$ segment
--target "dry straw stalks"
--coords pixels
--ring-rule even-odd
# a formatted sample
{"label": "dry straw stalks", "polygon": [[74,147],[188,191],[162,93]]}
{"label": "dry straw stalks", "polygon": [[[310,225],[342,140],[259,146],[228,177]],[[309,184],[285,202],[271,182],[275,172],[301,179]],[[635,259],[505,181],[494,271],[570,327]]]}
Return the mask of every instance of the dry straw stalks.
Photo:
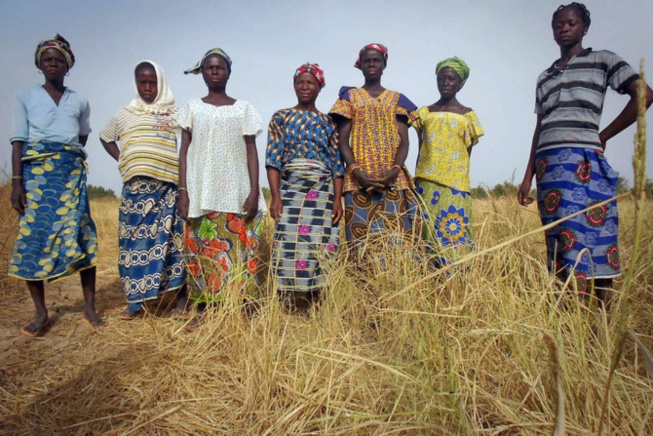
{"label": "dry straw stalks", "polygon": [[[244,315],[240,298],[229,298],[210,311],[198,329],[187,333],[182,322],[154,315],[126,324],[115,319],[124,307],[116,274],[116,204],[97,200],[92,207],[101,238],[100,305],[109,325],[94,333],[82,321],[57,324],[41,342],[16,339],[0,361],[0,428],[11,434],[215,434],[479,434],[483,435],[562,434],[653,434],[653,383],[646,373],[645,347],[653,345],[653,263],[643,260],[653,258],[653,212],[640,198],[620,200],[622,261],[628,272],[623,282],[616,285],[614,310],[609,320],[592,302],[583,304],[559,286],[547,271],[542,233],[537,214],[509,198],[473,202],[477,252],[447,270],[433,270],[420,254],[420,249],[404,242],[365,252],[365,261],[348,261],[343,252],[330,273],[321,304],[304,315],[287,312],[278,301],[273,284],[269,282],[254,316]],[[0,292],[6,303],[0,310],[0,322],[5,331],[15,332],[31,315],[23,284],[2,276]],[[15,217],[4,213],[1,237],[7,240],[0,258],[6,264]],[[629,330],[642,346],[622,339]]]}

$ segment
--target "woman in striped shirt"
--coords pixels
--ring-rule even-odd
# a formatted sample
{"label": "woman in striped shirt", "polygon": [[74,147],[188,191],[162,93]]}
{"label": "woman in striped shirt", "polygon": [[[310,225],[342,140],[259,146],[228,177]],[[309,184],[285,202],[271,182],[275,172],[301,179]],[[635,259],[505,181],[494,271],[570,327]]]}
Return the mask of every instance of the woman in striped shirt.
{"label": "woman in striped shirt", "polygon": [[[535,110],[537,119],[529,161],[518,195],[518,202],[525,207],[533,201],[529,196],[533,176],[536,176],[538,204],[543,224],[548,224],[614,197],[618,175],[609,165],[603,154],[607,141],[632,124],[636,120],[638,75],[620,56],[605,50],[594,51],[581,45],[590,25],[590,13],[584,5],[576,2],[558,7],[553,15],[552,24],[554,38],[560,49],[561,57],[538,77]],[[607,309],[613,279],[621,274],[619,256],[617,203],[611,202],[591,209],[546,231],[548,265],[563,282],[572,276],[572,282],[581,298],[591,290],[592,282],[601,307]],[[606,128],[599,132],[599,123],[607,86],[620,93],[629,95],[630,99],[624,109]],[[653,101],[653,91],[647,86],[647,108]]]}
{"label": "woman in striped shirt", "polygon": [[129,306],[119,317],[123,320],[130,320],[143,313],[145,301],[158,298],[162,292],[177,291],[177,306],[173,312],[175,316],[184,316],[186,301],[186,271],[182,256],[183,244],[183,221],[177,212],[178,168],[176,125],[171,117],[177,110],[174,104],[174,97],[167,85],[163,70],[152,61],[142,61],[136,67],[134,80],[138,97],[116,114],[100,135],[101,142],[109,154],[118,161],[123,183],[119,222],[119,271],[123,287]]}

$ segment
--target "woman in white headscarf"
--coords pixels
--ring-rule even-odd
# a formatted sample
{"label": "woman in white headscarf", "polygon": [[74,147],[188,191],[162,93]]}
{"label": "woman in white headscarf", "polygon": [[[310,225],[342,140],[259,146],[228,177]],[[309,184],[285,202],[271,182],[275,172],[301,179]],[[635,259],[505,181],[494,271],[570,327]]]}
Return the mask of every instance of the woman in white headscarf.
{"label": "woman in white headscarf", "polygon": [[143,313],[144,301],[158,298],[162,292],[177,291],[177,306],[173,311],[176,316],[183,316],[186,304],[185,267],[182,256],[183,244],[183,221],[177,212],[178,178],[177,131],[173,116],[177,110],[174,104],[174,97],[166,82],[163,70],[153,61],[142,61],[135,68],[135,86],[138,97],[116,114],[100,135],[101,142],[109,154],[118,161],[123,183],[119,222],[119,271],[123,287],[129,306],[119,317],[124,320],[130,320]]}

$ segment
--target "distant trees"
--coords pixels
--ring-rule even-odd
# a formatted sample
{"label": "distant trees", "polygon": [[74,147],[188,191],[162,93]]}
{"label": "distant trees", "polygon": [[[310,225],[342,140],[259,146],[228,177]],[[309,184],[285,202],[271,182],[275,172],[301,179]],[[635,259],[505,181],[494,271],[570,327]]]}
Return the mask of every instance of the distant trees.
{"label": "distant trees", "polygon": [[88,188],[88,195],[90,199],[105,199],[103,198],[117,199],[116,193],[111,189],[100,186],[92,185],[89,184],[87,188]]}

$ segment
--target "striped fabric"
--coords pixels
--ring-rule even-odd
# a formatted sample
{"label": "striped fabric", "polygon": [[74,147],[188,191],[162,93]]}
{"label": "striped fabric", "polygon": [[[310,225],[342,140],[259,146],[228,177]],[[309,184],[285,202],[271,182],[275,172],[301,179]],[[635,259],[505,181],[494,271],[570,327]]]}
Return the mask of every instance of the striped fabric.
{"label": "striped fabric", "polygon": [[101,133],[100,138],[107,142],[121,142],[121,151],[119,161],[119,169],[124,184],[135,176],[150,177],[163,182],[178,184],[178,160],[175,129],[174,124],[169,115],[147,114],[134,114],[123,107],[113,118]]}
{"label": "striped fabric", "polygon": [[609,51],[603,50],[597,51],[587,48],[574,57],[564,69],[558,68],[555,63],[538,77],[536,97],[535,112],[543,117],[537,150],[541,151],[553,148],[574,146],[601,150],[601,145],[599,138],[599,122],[605,94],[608,86],[620,93],[625,93],[628,86],[639,77],[630,65],[617,55]]}

